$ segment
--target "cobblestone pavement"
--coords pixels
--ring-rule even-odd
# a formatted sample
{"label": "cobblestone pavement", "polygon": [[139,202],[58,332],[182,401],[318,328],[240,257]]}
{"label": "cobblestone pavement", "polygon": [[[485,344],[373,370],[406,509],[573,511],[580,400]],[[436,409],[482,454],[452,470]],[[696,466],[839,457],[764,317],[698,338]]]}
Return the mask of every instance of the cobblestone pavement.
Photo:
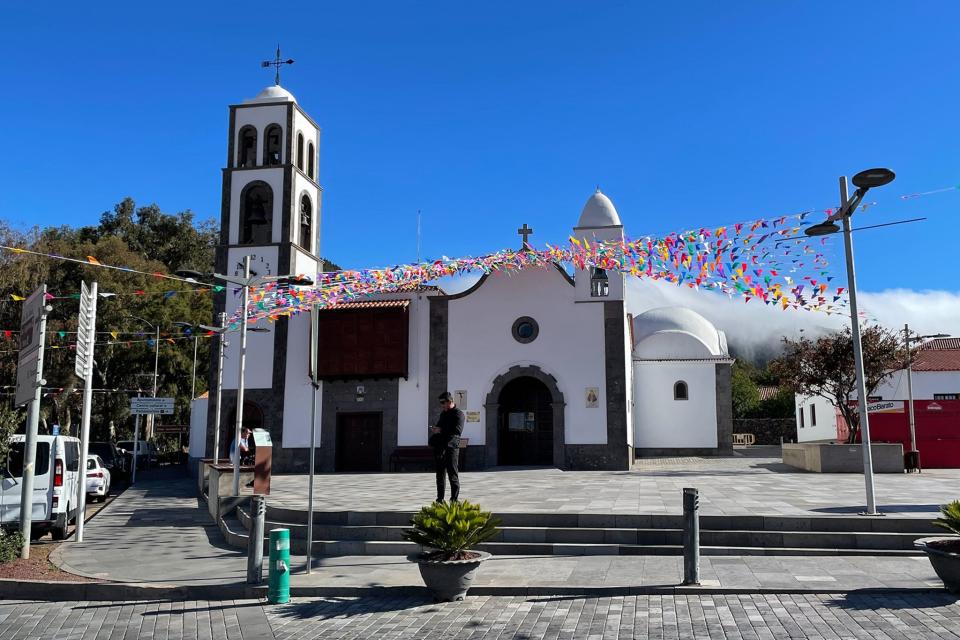
{"label": "cobblestone pavement", "polygon": [[326,640],[375,638],[384,640],[450,638],[475,640],[516,638],[543,639],[586,639],[639,638],[676,639],[729,638],[759,640],[787,638],[916,640],[926,638],[942,640],[960,639],[960,597],[941,593],[904,593],[821,595],[761,595],[645,596],[601,598],[561,597],[471,597],[460,603],[432,604],[418,598],[336,598],[302,599],[274,607],[257,601],[108,603],[85,602],[45,603],[12,601],[0,602],[0,638],[134,638],[179,639],[322,638]]}

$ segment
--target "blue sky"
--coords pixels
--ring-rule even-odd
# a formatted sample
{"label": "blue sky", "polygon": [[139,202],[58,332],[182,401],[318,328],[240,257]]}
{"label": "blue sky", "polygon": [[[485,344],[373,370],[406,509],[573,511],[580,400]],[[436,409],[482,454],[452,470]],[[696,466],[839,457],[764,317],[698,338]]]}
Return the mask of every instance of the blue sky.
{"label": "blue sky", "polygon": [[954,259],[960,191],[903,202],[901,194],[960,184],[960,130],[957,126],[960,60],[956,50],[960,5],[950,2],[639,3],[551,2],[230,3],[144,3],[5,6],[0,36],[5,81],[0,109],[7,152],[0,154],[0,217],[22,224],[89,224],[126,195],[171,212],[191,208],[201,219],[218,215],[229,105],[253,96],[273,79],[259,64],[279,43],[296,64],[284,72],[284,84],[323,128],[319,179],[324,187],[322,253],[346,267],[363,268],[415,259],[416,210],[423,210],[424,257],[476,254],[519,244],[515,231],[524,221],[535,228],[534,243],[563,242],[596,184],[612,197],[631,236],[728,223],[831,205],[837,200],[837,175],[885,165],[899,173],[896,182],[872,195],[881,204],[858,218],[859,225],[928,215],[924,223],[863,232],[855,238],[860,288],[960,291]]}

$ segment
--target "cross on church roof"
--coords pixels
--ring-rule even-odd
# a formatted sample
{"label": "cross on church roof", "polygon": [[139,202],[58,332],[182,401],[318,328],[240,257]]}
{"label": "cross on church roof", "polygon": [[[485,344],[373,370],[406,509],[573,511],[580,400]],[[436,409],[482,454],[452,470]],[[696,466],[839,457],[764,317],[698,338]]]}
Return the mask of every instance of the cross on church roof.
{"label": "cross on church roof", "polygon": [[260,64],[264,69],[272,66],[276,68],[275,80],[275,84],[279,86],[280,84],[280,69],[282,65],[287,64],[293,65],[294,61],[293,59],[282,60],[281,57],[280,47],[278,43],[275,59],[271,61],[270,60],[264,61]]}
{"label": "cross on church roof", "polygon": [[528,227],[526,223],[524,223],[522,228],[518,229],[517,232],[519,235],[523,236],[523,243],[522,248],[529,248],[529,244],[528,237],[533,234],[534,230]]}

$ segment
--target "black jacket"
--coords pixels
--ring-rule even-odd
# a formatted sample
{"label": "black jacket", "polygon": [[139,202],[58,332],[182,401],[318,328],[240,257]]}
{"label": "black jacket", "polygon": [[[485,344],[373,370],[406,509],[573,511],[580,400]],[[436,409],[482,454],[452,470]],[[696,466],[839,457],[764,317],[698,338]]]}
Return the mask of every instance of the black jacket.
{"label": "black jacket", "polygon": [[460,437],[463,431],[465,419],[464,412],[455,407],[441,412],[436,425],[440,429],[440,433],[431,435],[429,442],[430,446],[437,448],[458,448],[460,444]]}

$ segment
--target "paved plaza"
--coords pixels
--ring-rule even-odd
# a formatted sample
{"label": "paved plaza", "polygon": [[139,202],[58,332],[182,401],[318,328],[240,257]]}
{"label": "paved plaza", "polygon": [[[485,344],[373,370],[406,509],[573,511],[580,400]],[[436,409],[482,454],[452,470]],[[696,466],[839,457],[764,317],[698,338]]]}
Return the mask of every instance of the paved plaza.
{"label": "paved plaza", "polygon": [[[702,515],[849,515],[864,510],[865,498],[863,474],[822,474],[799,471],[783,465],[779,457],[738,457],[726,458],[686,458],[640,461],[632,471],[615,472],[599,471],[588,472],[562,471],[554,468],[516,469],[461,473],[462,497],[495,512],[673,514],[681,513],[683,487],[698,487]],[[432,473],[323,474],[315,478],[315,509],[329,511],[415,511],[435,498],[435,481]],[[877,474],[875,478],[878,509],[891,515],[929,518],[941,505],[960,497],[960,469],[936,469],[917,474]],[[269,505],[306,510],[307,477],[302,475],[274,476]]]}
{"label": "paved plaza", "polygon": [[931,593],[854,594],[654,596],[638,596],[603,598],[559,597],[471,597],[460,603],[433,604],[421,598],[338,598],[296,599],[284,605],[269,605],[257,600],[210,602],[0,602],[0,639],[80,638],[101,639],[166,638],[226,640],[317,638],[328,640],[380,638],[384,640],[452,638],[469,640],[518,638],[543,640],[566,639],[725,639],[760,640],[785,638],[917,640],[921,639],[960,640],[960,603],[957,596]]}

